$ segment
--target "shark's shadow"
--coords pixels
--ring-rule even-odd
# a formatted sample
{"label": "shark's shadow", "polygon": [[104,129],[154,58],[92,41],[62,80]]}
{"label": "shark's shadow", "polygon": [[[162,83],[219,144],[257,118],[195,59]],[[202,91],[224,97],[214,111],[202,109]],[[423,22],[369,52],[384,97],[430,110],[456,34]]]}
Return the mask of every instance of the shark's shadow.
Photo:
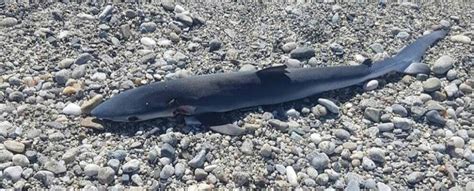
{"label": "shark's shadow", "polygon": [[[124,122],[102,121],[101,123],[104,127],[104,131],[107,132],[128,136],[133,136],[140,135],[146,138],[155,135],[163,134],[170,130],[185,133],[202,133],[210,131],[209,126],[214,126],[232,123],[244,119],[249,113],[262,111],[273,113],[276,111],[274,118],[284,121],[288,121],[287,115],[285,113],[290,109],[300,110],[304,107],[310,108],[318,104],[317,99],[320,98],[326,98],[332,100],[338,105],[342,105],[358,95],[365,93],[361,85],[357,85],[330,91],[319,94],[302,99],[282,103],[273,105],[260,106],[248,108],[222,113],[211,113],[195,116],[203,125],[198,126],[192,125],[186,125],[183,115],[172,118],[157,119],[140,122]],[[383,88],[386,83],[399,83],[403,75],[404,74],[389,74],[377,79],[385,83],[380,83],[379,88]],[[338,116],[334,114],[331,114],[319,119],[323,124],[326,120],[338,118]],[[91,132],[94,133],[101,133],[99,132]]]}

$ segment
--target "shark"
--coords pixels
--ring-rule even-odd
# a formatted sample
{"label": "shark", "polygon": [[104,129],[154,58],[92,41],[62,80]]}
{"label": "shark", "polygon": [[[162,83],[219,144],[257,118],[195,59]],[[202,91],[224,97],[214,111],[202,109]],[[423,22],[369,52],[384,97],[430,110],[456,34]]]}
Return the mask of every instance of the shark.
{"label": "shark", "polygon": [[191,116],[208,113],[218,113],[264,105],[271,105],[300,99],[316,95],[324,92],[356,85],[375,78],[394,72],[409,74],[430,74],[429,66],[420,62],[426,51],[437,42],[445,37],[448,33],[448,29],[439,29],[420,37],[399,51],[395,56],[378,61],[367,60],[358,65],[347,65],[327,67],[289,68],[285,66],[276,66],[254,71],[243,71],[192,76],[178,79],[156,82],[128,90],[113,96],[93,109],[90,114],[101,119],[122,122],[134,122],[160,118],[166,118],[180,115]]}

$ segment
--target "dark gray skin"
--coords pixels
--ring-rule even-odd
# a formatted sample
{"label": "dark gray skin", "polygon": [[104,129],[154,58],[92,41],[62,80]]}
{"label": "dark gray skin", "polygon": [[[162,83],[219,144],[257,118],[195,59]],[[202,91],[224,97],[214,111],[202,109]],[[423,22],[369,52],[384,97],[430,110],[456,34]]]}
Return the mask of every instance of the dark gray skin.
{"label": "dark gray skin", "polygon": [[439,30],[421,37],[401,51],[394,57],[373,63],[354,66],[346,66],[287,69],[283,66],[269,68],[257,71],[225,73],[195,76],[174,80],[158,82],[126,91],[109,99],[94,109],[91,114],[99,118],[123,122],[140,121],[164,117],[172,117],[176,115],[194,115],[213,112],[223,112],[260,105],[270,105],[299,99],[311,96],[327,91],[346,87],[358,84],[370,79],[376,78],[391,72],[401,72],[410,74],[429,73],[429,67],[419,62],[428,48],[447,35],[447,30]]}

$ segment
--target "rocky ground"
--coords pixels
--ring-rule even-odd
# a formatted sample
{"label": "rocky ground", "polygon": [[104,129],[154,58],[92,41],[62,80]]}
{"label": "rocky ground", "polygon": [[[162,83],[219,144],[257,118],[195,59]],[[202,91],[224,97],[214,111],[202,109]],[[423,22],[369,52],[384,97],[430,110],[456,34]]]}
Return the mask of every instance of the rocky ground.
{"label": "rocky ground", "polygon": [[[57,3],[38,7],[8,5],[0,11],[0,188],[32,189],[37,188],[84,188],[88,190],[106,190],[176,188],[204,189],[246,187],[250,188],[283,187],[315,188],[319,190],[364,189],[395,190],[417,189],[426,190],[474,190],[474,138],[473,65],[474,14],[472,5],[450,3],[442,6],[433,4],[325,4],[316,3],[308,5],[284,4],[193,3],[185,4],[95,6]],[[415,76],[392,74],[368,82],[362,86],[347,88],[284,104],[246,109],[225,114],[245,130],[241,136],[231,136],[184,125],[181,119],[160,119],[138,123],[122,123],[102,122],[89,116],[88,112],[104,99],[125,90],[155,81],[170,80],[191,75],[261,69],[277,64],[285,64],[291,67],[310,67],[358,64],[366,58],[377,60],[391,56],[423,34],[441,26],[450,26],[451,30],[447,37],[429,50],[422,61],[432,68],[432,74]]]}

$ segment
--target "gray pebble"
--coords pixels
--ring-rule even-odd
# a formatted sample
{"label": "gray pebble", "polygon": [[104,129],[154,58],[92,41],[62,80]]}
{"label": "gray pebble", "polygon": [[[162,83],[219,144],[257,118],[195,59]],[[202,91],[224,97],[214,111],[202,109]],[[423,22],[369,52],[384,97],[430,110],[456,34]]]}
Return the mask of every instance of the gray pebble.
{"label": "gray pebble", "polygon": [[423,172],[413,172],[409,174],[406,179],[409,184],[415,184],[421,182],[424,178],[425,176]]}
{"label": "gray pebble", "polygon": [[8,150],[15,153],[23,153],[25,149],[25,145],[23,143],[16,141],[9,140],[4,142],[3,143],[3,144],[7,150]]}
{"label": "gray pebble", "polygon": [[98,165],[94,164],[87,164],[84,168],[84,175],[91,177],[93,177],[97,176],[98,173],[100,168]]}
{"label": "gray pebble", "polygon": [[384,51],[383,45],[382,45],[379,43],[372,43],[374,44],[370,45],[370,48],[376,53],[383,53]]}
{"label": "gray pebble", "polygon": [[271,157],[272,155],[272,148],[269,144],[265,144],[261,147],[260,151],[260,155],[263,157]]}
{"label": "gray pebble", "polygon": [[53,182],[54,178],[54,174],[52,172],[48,171],[40,170],[42,171],[38,171],[34,176],[34,178],[41,182],[43,185],[47,187],[48,186]]}
{"label": "gray pebble", "polygon": [[7,167],[3,172],[3,176],[4,178],[12,181],[15,182],[21,179],[21,177],[23,170],[21,166],[10,166],[12,167]]}
{"label": "gray pebble", "polygon": [[19,102],[23,101],[25,98],[25,97],[22,92],[18,91],[13,91],[15,92],[11,92],[8,97],[8,98],[10,101]]}
{"label": "gray pebble", "polygon": [[99,15],[98,17],[100,20],[104,20],[109,15],[112,13],[113,7],[112,5],[107,5]]}
{"label": "gray pebble", "polygon": [[62,60],[58,63],[58,67],[61,68],[69,68],[75,61],[75,60],[70,58],[66,58]]}
{"label": "gray pebble", "polygon": [[122,166],[122,168],[123,172],[128,173],[132,173],[138,171],[140,168],[140,161],[136,159],[133,159],[129,161]]}
{"label": "gray pebble", "polygon": [[12,159],[13,164],[16,165],[23,167],[27,167],[30,163],[30,162],[26,156],[21,154],[17,154],[13,156]]}
{"label": "gray pebble", "polygon": [[11,27],[15,26],[18,22],[16,18],[10,17],[7,17],[3,18],[0,22],[0,26],[7,27]]}
{"label": "gray pebble", "polygon": [[406,108],[399,104],[394,104],[391,106],[393,113],[394,113],[399,115],[403,117],[406,117],[408,114],[408,112]]}
{"label": "gray pebble", "polygon": [[318,105],[315,106],[311,108],[311,112],[317,117],[319,117],[327,115],[327,109],[323,106],[318,104]]}
{"label": "gray pebble", "polygon": [[377,88],[379,84],[378,80],[372,80],[368,81],[368,82],[364,84],[363,88],[365,91],[369,91],[373,90]]}
{"label": "gray pebble", "polygon": [[323,152],[329,155],[333,154],[335,150],[336,146],[335,143],[334,143],[330,141],[323,141],[318,144],[318,148]]}
{"label": "gray pebble", "polygon": [[447,143],[448,146],[451,146],[455,148],[464,148],[465,144],[464,138],[463,140],[462,138],[458,136],[454,136],[450,138]]}
{"label": "gray pebble", "polygon": [[319,175],[318,175],[316,179],[317,184],[321,185],[325,185],[329,182],[329,178],[328,174],[324,173]]}
{"label": "gray pebble", "polygon": [[192,26],[193,24],[193,18],[188,15],[180,13],[181,14],[176,14],[176,20],[177,20],[181,22],[187,26]]}
{"label": "gray pebble", "polygon": [[[103,167],[98,170],[98,172],[97,177],[100,183],[103,184],[110,184],[114,182],[115,172],[115,170],[111,167]],[[115,158],[114,160],[116,160]]]}
{"label": "gray pebble", "polygon": [[172,159],[176,158],[175,157],[175,148],[171,145],[167,143],[164,143],[162,147],[161,148],[161,157],[166,157]]}
{"label": "gray pebble", "polygon": [[161,171],[160,174],[160,178],[163,179],[167,179],[172,176],[173,176],[175,172],[175,168],[173,166],[169,165],[165,165]]}
{"label": "gray pebble", "polygon": [[382,110],[374,108],[368,107],[367,107],[364,112],[364,114],[365,118],[366,118],[374,122],[379,122],[380,120],[380,118]]}
{"label": "gray pebble", "polygon": [[376,168],[376,164],[369,158],[367,157],[363,157],[362,163],[362,167],[366,170],[370,171]]}
{"label": "gray pebble", "polygon": [[349,139],[350,137],[350,133],[347,131],[343,129],[336,129],[334,132],[335,136],[340,139],[343,140]]}
{"label": "gray pebble", "polygon": [[300,68],[302,67],[302,63],[299,60],[295,59],[291,59],[291,58],[287,60],[285,64],[288,68]]}
{"label": "gray pebble", "polygon": [[458,75],[456,70],[455,69],[451,69],[447,72],[446,77],[448,80],[452,80],[456,79]]}
{"label": "gray pebble", "polygon": [[87,53],[82,53],[84,54],[80,54],[77,58],[76,57],[75,64],[80,65],[86,64],[89,61],[94,59],[94,58],[91,54]]}
{"label": "gray pebble", "polygon": [[214,39],[210,41],[209,44],[209,51],[215,51],[220,49],[222,45],[222,42],[221,41],[217,39]]}
{"label": "gray pebble", "polygon": [[315,50],[313,48],[307,47],[298,47],[300,48],[293,49],[290,53],[290,57],[294,59],[309,59],[314,56],[315,56]]}
{"label": "gray pebble", "polygon": [[204,169],[198,168],[196,170],[195,168],[194,174],[195,178],[197,181],[204,180],[207,176],[208,175],[206,171]]}
{"label": "gray pebble", "polygon": [[382,123],[378,125],[377,128],[378,128],[380,132],[388,132],[393,130],[394,128],[394,124],[392,123]]}
{"label": "gray pebble", "polygon": [[427,80],[423,82],[423,88],[425,92],[433,92],[440,89],[441,87],[441,81],[437,78],[431,78],[427,79]]}
{"label": "gray pebble", "polygon": [[403,31],[399,32],[396,36],[398,38],[402,39],[406,39],[410,36],[407,32]]}
{"label": "gray pebble", "polygon": [[343,46],[337,43],[333,43],[329,45],[331,46],[329,47],[334,54],[338,56],[342,56],[344,54],[344,50]]}
{"label": "gray pebble", "polygon": [[318,103],[324,106],[331,112],[337,114],[339,114],[339,108],[335,103],[328,99],[320,98],[318,99]]}
{"label": "gray pebble", "polygon": [[241,152],[245,154],[250,155],[253,153],[253,142],[250,140],[245,140],[240,148]]}
{"label": "gray pebble", "polygon": [[295,42],[287,42],[289,43],[285,43],[281,48],[285,53],[288,53],[295,49],[297,47],[297,43]]}
{"label": "gray pebble", "polygon": [[184,175],[186,168],[185,164],[181,163],[177,163],[175,166],[175,173],[174,171],[175,176],[180,178],[181,177]]}
{"label": "gray pebble", "polygon": [[445,90],[445,91],[448,97],[453,97],[457,95],[458,95],[458,91],[459,91],[458,87],[455,83],[451,83],[443,89]]}
{"label": "gray pebble", "polygon": [[289,125],[289,124],[280,120],[276,119],[270,119],[268,122],[272,127],[278,130],[284,131],[288,129]]}
{"label": "gray pebble", "polygon": [[452,68],[455,61],[452,57],[447,55],[444,55],[437,59],[433,65],[432,70],[435,74],[443,74],[447,72]]}
{"label": "gray pebble", "polygon": [[207,152],[205,151],[207,150],[201,150],[192,160],[188,162],[188,165],[194,168],[198,168],[203,167],[204,164],[206,159],[206,156],[205,156]]}
{"label": "gray pebble", "polygon": [[55,174],[60,174],[65,173],[67,169],[66,167],[63,163],[53,160],[48,160],[44,165],[44,169],[45,169],[54,173]]}
{"label": "gray pebble", "polygon": [[139,186],[142,186],[143,185],[143,181],[139,174],[133,174],[131,177],[133,183],[134,183]]}
{"label": "gray pebble", "polygon": [[87,67],[87,65],[81,65],[73,69],[72,73],[71,71],[70,77],[74,79],[79,79],[85,76]]}
{"label": "gray pebble", "polygon": [[391,191],[391,188],[387,185],[381,182],[378,182],[377,185],[377,189],[380,191]]}
{"label": "gray pebble", "polygon": [[65,69],[61,70],[55,73],[55,77],[54,78],[56,83],[60,84],[58,85],[62,85],[66,84],[67,80],[71,77],[71,72],[68,70]]}
{"label": "gray pebble", "polygon": [[330,161],[328,156],[324,153],[316,153],[318,154],[314,155],[313,159],[311,160],[311,164],[315,169],[319,170],[323,170],[328,167],[328,165]]}
{"label": "gray pebble", "polygon": [[397,128],[403,130],[410,130],[412,127],[414,123],[411,119],[398,117],[394,117],[392,121],[396,129]]}
{"label": "gray pebble", "polygon": [[437,125],[444,126],[446,124],[446,120],[440,115],[438,111],[434,110],[429,110],[431,111],[426,112],[426,118],[428,121],[433,123]]}
{"label": "gray pebble", "polygon": [[9,162],[11,161],[13,157],[13,153],[7,150],[1,149],[0,150],[0,163],[4,163]]}
{"label": "gray pebble", "polygon": [[385,151],[383,149],[377,148],[372,148],[368,150],[368,154],[367,154],[370,159],[376,162],[383,163],[385,162]]}

